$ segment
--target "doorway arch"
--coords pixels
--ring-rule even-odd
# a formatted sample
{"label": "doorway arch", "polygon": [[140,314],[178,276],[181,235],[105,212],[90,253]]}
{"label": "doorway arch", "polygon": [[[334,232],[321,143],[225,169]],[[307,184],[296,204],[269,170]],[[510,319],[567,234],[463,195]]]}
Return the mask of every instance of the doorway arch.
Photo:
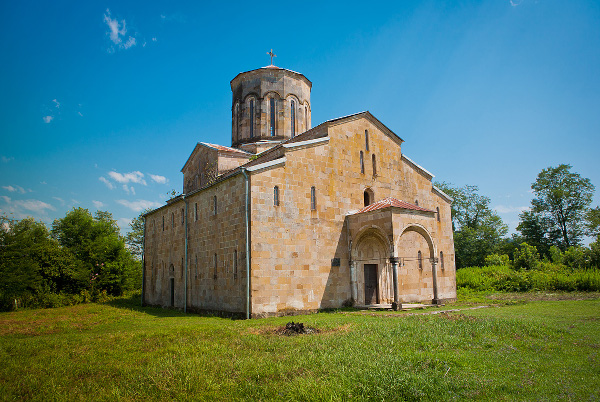
{"label": "doorway arch", "polygon": [[353,241],[352,253],[351,280],[353,298],[356,304],[361,305],[369,305],[383,303],[389,301],[390,295],[392,290],[391,286],[390,273],[389,258],[391,251],[391,243],[381,228],[374,226],[370,226],[362,229],[355,237],[355,241]]}

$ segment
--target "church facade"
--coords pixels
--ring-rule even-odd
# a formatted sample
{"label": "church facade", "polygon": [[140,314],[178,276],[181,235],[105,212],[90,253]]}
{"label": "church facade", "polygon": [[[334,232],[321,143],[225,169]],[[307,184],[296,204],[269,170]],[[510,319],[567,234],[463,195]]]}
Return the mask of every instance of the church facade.
{"label": "church facade", "polygon": [[330,120],[311,128],[310,81],[302,74],[271,65],[239,74],[232,80],[232,147],[199,142],[183,167],[183,193],[145,215],[143,304],[178,308],[188,311],[219,311],[253,317],[289,314],[348,305],[360,306],[391,303],[395,309],[408,302],[438,303],[456,298],[454,250],[450,207],[452,199],[432,184],[433,175],[404,155],[401,150],[403,140],[370,113],[364,112]]}

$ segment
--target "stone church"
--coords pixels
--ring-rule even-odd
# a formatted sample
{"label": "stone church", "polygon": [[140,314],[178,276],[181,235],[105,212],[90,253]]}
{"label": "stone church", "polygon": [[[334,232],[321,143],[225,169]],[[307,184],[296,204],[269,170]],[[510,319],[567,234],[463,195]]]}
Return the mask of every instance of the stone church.
{"label": "stone church", "polygon": [[232,147],[202,142],[197,144],[183,167],[183,193],[145,215],[145,235],[143,265],[143,304],[178,308],[187,311],[211,311],[238,314],[249,318],[288,314],[352,305],[363,306],[392,303],[393,309],[410,302],[437,303],[456,298],[454,249],[450,205],[453,200],[432,184],[433,175],[400,152],[403,140],[368,111],[326,121],[311,127],[311,82],[303,74],[272,65],[239,74],[231,81],[232,99]]}

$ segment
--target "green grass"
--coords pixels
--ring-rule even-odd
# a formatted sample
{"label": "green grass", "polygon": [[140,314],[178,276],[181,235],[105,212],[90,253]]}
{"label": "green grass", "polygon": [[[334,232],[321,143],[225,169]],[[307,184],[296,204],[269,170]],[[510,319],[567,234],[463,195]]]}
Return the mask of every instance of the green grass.
{"label": "green grass", "polygon": [[[340,311],[301,316],[243,321],[184,314],[175,311],[136,307],[137,299],[123,299],[104,304],[89,304],[42,310],[29,310],[0,314],[0,399],[5,400],[289,400],[465,400],[598,400],[600,387],[600,299],[596,293],[588,300],[545,300],[539,295],[491,294],[470,292],[456,304],[444,308],[467,307],[480,303],[497,307],[434,315],[426,314],[440,309],[419,310],[424,315],[407,315],[411,312],[375,314],[368,312]],[[312,335],[280,336],[274,330],[291,320],[300,321],[321,331]],[[550,294],[549,299],[570,298]]]}

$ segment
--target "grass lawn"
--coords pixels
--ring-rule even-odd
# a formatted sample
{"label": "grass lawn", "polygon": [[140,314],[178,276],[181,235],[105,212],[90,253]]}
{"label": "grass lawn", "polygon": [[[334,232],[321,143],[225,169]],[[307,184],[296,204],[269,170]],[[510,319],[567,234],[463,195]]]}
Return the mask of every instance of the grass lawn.
{"label": "grass lawn", "polygon": [[[398,313],[385,312],[375,313],[344,310],[303,316],[250,320],[239,320],[183,314],[175,311],[138,307],[136,299],[52,309],[0,313],[0,399],[5,400],[25,399],[42,400],[362,400],[563,400],[584,401],[600,399],[600,294],[478,294],[468,293],[458,303],[445,308],[467,308],[474,305],[491,305],[495,307],[432,315],[438,308]],[[283,336],[276,330],[293,319],[319,331],[310,335]]]}

